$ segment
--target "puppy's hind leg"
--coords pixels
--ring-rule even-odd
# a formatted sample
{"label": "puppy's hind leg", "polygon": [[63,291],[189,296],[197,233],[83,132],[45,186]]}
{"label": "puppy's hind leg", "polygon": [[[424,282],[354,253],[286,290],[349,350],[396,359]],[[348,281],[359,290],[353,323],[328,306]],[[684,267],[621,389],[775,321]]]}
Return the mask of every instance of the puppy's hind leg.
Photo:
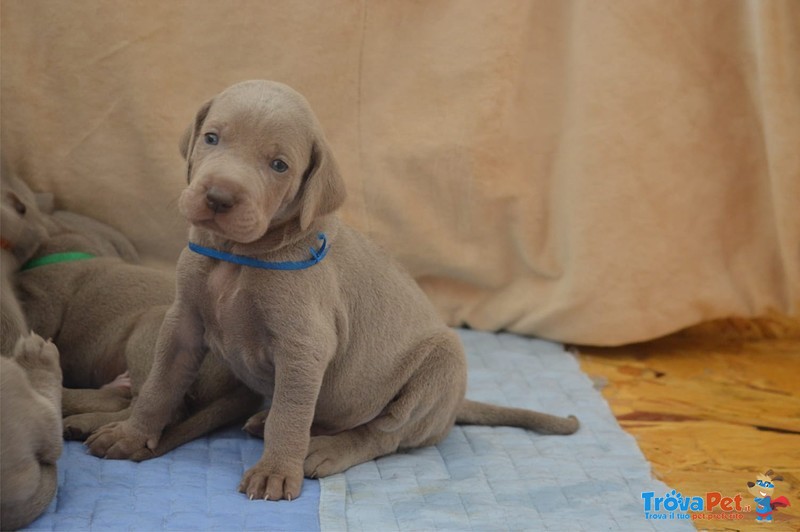
{"label": "puppy's hind leg", "polygon": [[375,429],[375,423],[371,422],[364,425],[330,436],[317,436],[311,437],[307,456],[304,462],[304,475],[309,478],[320,478],[344,471],[355,465],[392,453],[398,449],[401,437],[399,432],[388,433]]}
{"label": "puppy's hind leg", "polygon": [[445,437],[454,424],[457,408],[463,399],[466,383],[466,362],[458,342],[449,331],[425,341],[417,347],[415,358],[421,362],[398,394],[379,416],[366,424],[329,436],[313,436],[310,441],[309,450],[304,465],[304,474],[310,478],[323,477],[343,471],[353,466],[394,452],[399,449],[420,447],[437,443]]}
{"label": "puppy's hind leg", "polygon": [[145,448],[131,456],[131,460],[140,461],[160,456],[190,441],[205,435],[217,429],[246,418],[258,409],[264,399],[242,385],[240,387],[204,406],[176,423],[166,427],[156,448],[152,450]]}
{"label": "puppy's hind leg", "polygon": [[131,404],[131,396],[130,387],[105,387],[98,389],[80,389],[62,388],[62,417],[67,417],[79,414],[103,412],[117,412],[125,409]]}

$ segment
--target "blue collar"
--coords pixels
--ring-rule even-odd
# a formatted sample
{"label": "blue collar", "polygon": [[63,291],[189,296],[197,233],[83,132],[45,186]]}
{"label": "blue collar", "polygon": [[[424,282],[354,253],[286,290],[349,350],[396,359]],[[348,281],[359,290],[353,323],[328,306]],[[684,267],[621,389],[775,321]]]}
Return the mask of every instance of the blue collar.
{"label": "blue collar", "polygon": [[324,233],[319,233],[317,238],[323,242],[319,249],[309,248],[312,258],[304,261],[295,261],[275,262],[263,261],[250,257],[233,254],[214,249],[201,246],[190,241],[188,246],[191,251],[211,258],[236,264],[251,267],[272,270],[300,270],[308,268],[322,261],[326,255],[328,251],[326,236]]}

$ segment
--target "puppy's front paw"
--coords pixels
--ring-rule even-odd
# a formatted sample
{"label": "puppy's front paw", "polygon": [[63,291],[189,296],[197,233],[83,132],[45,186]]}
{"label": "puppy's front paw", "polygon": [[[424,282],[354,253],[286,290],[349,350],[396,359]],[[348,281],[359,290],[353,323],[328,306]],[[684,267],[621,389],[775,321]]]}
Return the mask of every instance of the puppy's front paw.
{"label": "puppy's front paw", "polygon": [[285,499],[291,501],[300,496],[303,482],[303,474],[302,467],[277,466],[272,464],[271,461],[263,459],[245,473],[239,486],[239,491],[246,494],[252,500],[257,498],[267,500],[276,500]]}
{"label": "puppy's front paw", "polygon": [[96,431],[85,441],[90,453],[96,456],[113,459],[121,459],[142,460],[145,455],[152,455],[151,449],[155,447],[158,438],[152,438],[131,426],[128,421],[110,423],[100,428]]}

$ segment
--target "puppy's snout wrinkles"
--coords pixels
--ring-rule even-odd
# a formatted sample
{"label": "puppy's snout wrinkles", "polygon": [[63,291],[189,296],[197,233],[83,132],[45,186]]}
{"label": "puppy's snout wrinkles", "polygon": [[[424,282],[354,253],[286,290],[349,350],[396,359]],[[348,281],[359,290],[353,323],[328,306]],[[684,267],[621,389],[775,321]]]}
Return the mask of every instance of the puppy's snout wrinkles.
{"label": "puppy's snout wrinkles", "polygon": [[209,209],[217,213],[223,213],[228,211],[235,205],[235,199],[232,193],[219,187],[213,186],[206,193],[206,203]]}

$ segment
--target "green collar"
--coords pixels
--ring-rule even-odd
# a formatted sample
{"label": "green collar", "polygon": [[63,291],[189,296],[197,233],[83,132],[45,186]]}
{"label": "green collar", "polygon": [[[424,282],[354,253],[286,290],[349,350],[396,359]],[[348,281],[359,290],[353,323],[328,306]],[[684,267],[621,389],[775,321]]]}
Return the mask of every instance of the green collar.
{"label": "green collar", "polygon": [[95,256],[91,254],[82,252],[65,252],[61,253],[57,253],[36,258],[29,261],[22,266],[20,271],[24,271],[47,265],[65,262],[72,262],[95,258]]}

